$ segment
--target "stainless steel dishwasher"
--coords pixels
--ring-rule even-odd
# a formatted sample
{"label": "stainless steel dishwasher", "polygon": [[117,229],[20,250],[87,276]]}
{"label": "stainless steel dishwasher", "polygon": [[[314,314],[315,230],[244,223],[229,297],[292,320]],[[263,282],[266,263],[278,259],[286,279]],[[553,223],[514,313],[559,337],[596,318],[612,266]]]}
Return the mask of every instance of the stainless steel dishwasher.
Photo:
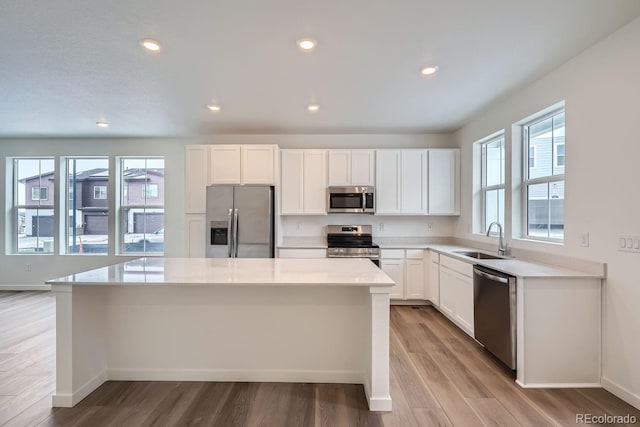
{"label": "stainless steel dishwasher", "polygon": [[474,282],[474,331],[475,339],[511,369],[515,371],[516,365],[516,280],[513,276],[481,266],[476,265],[473,270]]}

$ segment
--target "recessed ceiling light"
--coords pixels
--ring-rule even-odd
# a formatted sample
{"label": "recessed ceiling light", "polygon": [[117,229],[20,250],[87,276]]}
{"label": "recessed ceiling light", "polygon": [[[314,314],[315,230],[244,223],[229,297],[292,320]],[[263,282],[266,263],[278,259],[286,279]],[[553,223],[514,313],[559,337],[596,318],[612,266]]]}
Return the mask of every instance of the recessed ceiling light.
{"label": "recessed ceiling light", "polygon": [[144,39],[139,43],[147,50],[154,53],[160,51],[161,48],[159,42],[153,39]]}
{"label": "recessed ceiling light", "polygon": [[210,111],[217,112],[218,112],[222,109],[221,108],[219,105],[215,104],[208,104],[207,107]]}
{"label": "recessed ceiling light", "polygon": [[317,46],[317,42],[315,40],[308,38],[302,38],[304,39],[299,39],[297,42],[298,49],[303,52],[308,53],[313,52]]}
{"label": "recessed ceiling light", "polygon": [[101,128],[108,128],[110,123],[102,121],[98,121],[97,123],[96,121],[96,125]]}
{"label": "recessed ceiling light", "polygon": [[319,111],[320,106],[317,104],[316,103],[312,103],[307,106],[308,111],[311,112],[315,112]]}
{"label": "recessed ceiling light", "polygon": [[429,65],[422,68],[421,67],[420,73],[425,76],[430,76],[436,73],[439,67],[435,65]]}

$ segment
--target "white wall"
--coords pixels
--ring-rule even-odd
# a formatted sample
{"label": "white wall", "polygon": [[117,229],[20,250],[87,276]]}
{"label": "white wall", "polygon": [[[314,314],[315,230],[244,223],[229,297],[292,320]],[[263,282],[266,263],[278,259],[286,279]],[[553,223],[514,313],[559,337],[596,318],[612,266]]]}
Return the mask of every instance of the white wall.
{"label": "white wall", "polygon": [[[470,234],[472,202],[472,143],[504,127],[507,142],[511,141],[511,124],[562,100],[566,100],[566,149],[567,153],[565,211],[565,245],[554,245],[511,240],[512,247],[604,262],[608,264],[607,278],[603,284],[603,385],[640,408],[640,317],[639,254],[617,252],[618,235],[623,234],[640,234],[640,195],[636,173],[640,159],[640,133],[638,129],[640,94],[640,18],[632,22],[533,84],[487,109],[453,135],[462,150],[462,214],[456,225],[455,236],[487,243],[487,237]],[[590,233],[589,248],[579,247],[582,232]],[[507,147],[508,163],[511,150]]]}
{"label": "white wall", "polygon": [[[242,144],[278,144],[282,148],[358,148],[371,147],[376,148],[395,147],[402,148],[425,147],[453,147],[453,140],[450,134],[404,135],[215,135],[195,138],[119,139],[0,139],[0,188],[5,189],[11,188],[10,172],[7,168],[6,158],[16,156],[111,156],[165,156],[165,255],[173,257],[185,256],[184,219],[184,187],[185,183],[184,162],[184,146],[188,144],[221,144],[225,143]],[[7,238],[0,238],[0,289],[24,289],[42,285],[46,280],[122,261],[131,257],[116,256],[112,245],[109,256],[85,255],[12,255],[7,245]],[[4,213],[0,218],[0,230],[8,231],[7,222],[10,218],[11,194],[5,190],[2,200]],[[405,220],[391,219],[386,230],[406,230],[392,225]],[[451,230],[452,221],[448,218],[449,224],[447,230]],[[113,230],[109,241],[114,242]],[[26,272],[28,264],[32,271]],[[438,226],[436,230],[444,229]]]}

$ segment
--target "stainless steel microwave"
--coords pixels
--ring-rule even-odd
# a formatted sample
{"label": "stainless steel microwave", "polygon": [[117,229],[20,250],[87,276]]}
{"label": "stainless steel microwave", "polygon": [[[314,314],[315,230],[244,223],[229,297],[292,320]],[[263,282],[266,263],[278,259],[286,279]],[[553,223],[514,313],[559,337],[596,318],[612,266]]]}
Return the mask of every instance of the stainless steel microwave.
{"label": "stainless steel microwave", "polygon": [[328,187],[327,192],[327,213],[369,213],[373,214],[375,212],[374,187],[368,186],[351,186],[347,187]]}

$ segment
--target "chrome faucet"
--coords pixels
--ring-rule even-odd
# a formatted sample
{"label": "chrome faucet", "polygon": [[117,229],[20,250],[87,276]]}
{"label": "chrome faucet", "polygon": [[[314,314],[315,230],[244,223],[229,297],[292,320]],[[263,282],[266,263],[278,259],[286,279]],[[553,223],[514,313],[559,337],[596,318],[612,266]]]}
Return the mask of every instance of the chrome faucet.
{"label": "chrome faucet", "polygon": [[495,221],[491,223],[487,229],[487,231],[486,235],[489,236],[493,225],[497,225],[499,232],[499,236],[498,255],[506,255],[506,253],[508,249],[506,245],[504,244],[503,235],[503,230],[502,226],[499,222]]}

